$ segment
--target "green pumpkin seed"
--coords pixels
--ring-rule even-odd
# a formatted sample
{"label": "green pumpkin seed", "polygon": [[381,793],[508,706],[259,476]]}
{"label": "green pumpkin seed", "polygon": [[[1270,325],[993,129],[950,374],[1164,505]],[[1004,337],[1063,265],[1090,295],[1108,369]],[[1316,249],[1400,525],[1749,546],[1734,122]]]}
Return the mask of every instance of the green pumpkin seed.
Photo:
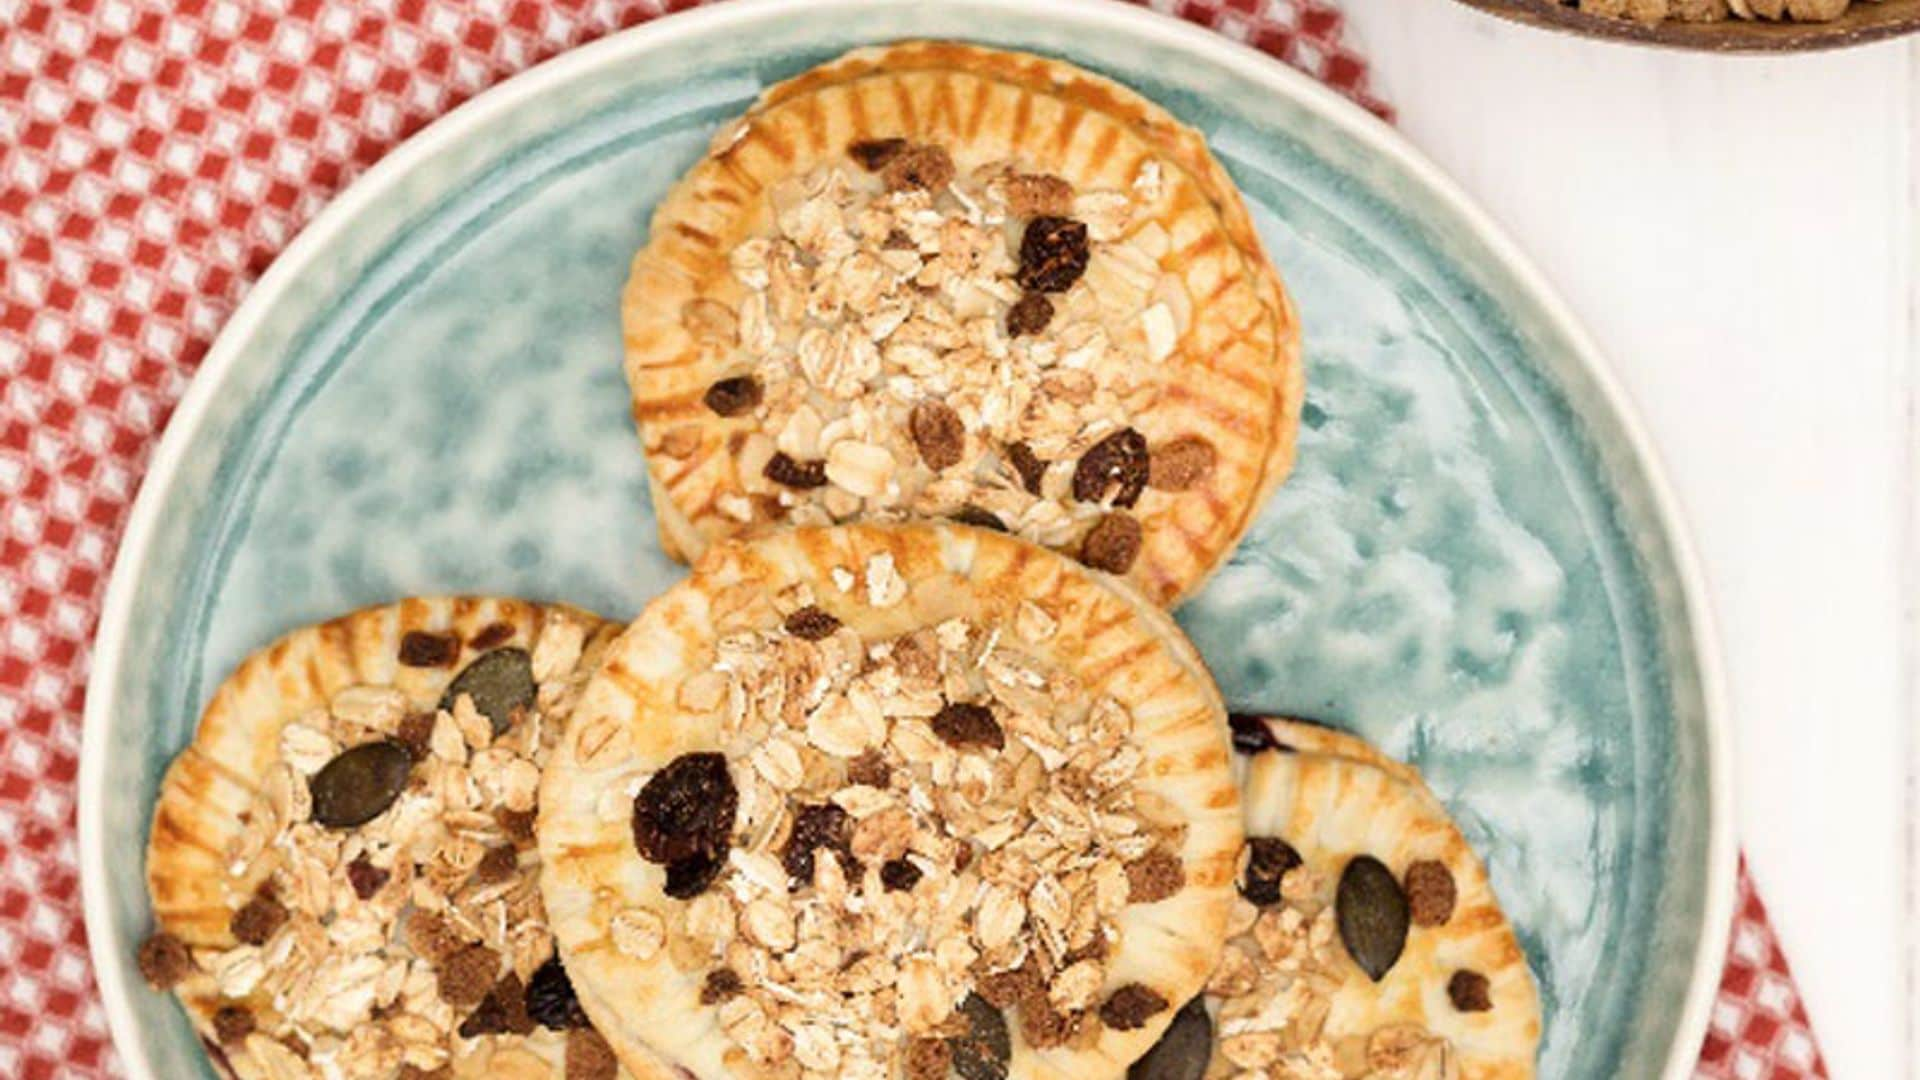
{"label": "green pumpkin seed", "polygon": [[1403,950],[1410,923],[1410,910],[1406,895],[1392,873],[1378,859],[1363,855],[1349,861],[1342,873],[1336,896],[1336,917],[1342,942],[1358,966],[1375,982],[1379,982],[1398,960]]}
{"label": "green pumpkin seed", "polygon": [[969,994],[959,1005],[957,1011],[968,1024],[967,1032],[948,1038],[953,1068],[964,1080],[1006,1080],[1011,1053],[1010,1037],[1004,1016],[989,1003],[977,995]]}
{"label": "green pumpkin seed", "polygon": [[392,804],[406,786],[413,762],[411,755],[397,742],[382,741],[362,744],[340,753],[312,776],[309,782],[313,820],[322,826],[339,829],[356,827],[378,816]]}
{"label": "green pumpkin seed", "polygon": [[538,690],[532,673],[530,655],[525,649],[515,647],[498,649],[484,654],[467,665],[448,687],[439,704],[440,709],[451,710],[461,693],[470,696],[476,709],[490,720],[493,735],[500,736],[511,727],[515,708],[532,708]]}
{"label": "green pumpkin seed", "polygon": [[1177,1013],[1162,1037],[1146,1055],[1128,1069],[1127,1080],[1203,1080],[1210,1062],[1214,1045],[1214,1028],[1202,997],[1195,997]]}

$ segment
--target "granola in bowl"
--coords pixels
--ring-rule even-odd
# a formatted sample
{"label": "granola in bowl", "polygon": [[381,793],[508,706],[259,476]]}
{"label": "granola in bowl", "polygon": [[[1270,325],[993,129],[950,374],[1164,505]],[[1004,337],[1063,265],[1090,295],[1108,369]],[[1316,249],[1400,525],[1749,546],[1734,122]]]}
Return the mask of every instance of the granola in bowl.
{"label": "granola in bowl", "polygon": [[690,559],[710,543],[776,525],[943,518],[1016,534],[1129,580],[1162,606],[1188,595],[1228,552],[1291,465],[1302,386],[1296,319],[1237,193],[1198,135],[1129,90],[1057,61],[958,44],[921,42],[860,51],[771,89],[747,115],[727,127],[656,213],[648,246],[636,257],[623,302],[629,377],[665,546]]}
{"label": "granola in bowl", "polygon": [[711,548],[686,582],[658,598],[610,649],[544,779],[539,834],[547,909],[583,1006],[636,1074],[677,1069],[690,1076],[915,1078],[1116,1075],[1152,1044],[1180,1004],[1199,990],[1219,951],[1240,838],[1224,714],[1216,692],[1165,614],[1121,584],[1010,536],[942,525],[806,528]]}
{"label": "granola in bowl", "polygon": [[572,714],[580,689],[617,627],[580,610],[495,599],[431,598],[372,608],[287,635],[246,660],[214,694],[191,744],[168,769],[153,820],[146,868],[157,930],[140,948],[139,969],[152,985],[180,997],[220,1072],[250,1080],[497,1077],[608,1080],[623,1075],[610,1048],[581,1012],[553,943],[538,889],[533,832],[541,768]]}
{"label": "granola in bowl", "polygon": [[1529,1080],[1533,1075],[1542,1014],[1531,970],[1479,860],[1417,772],[1357,738],[1303,721],[1233,716],[1236,773],[1242,778],[1246,833],[1225,950],[1202,995],[1189,1001],[1136,1072],[1149,1080],[1359,1080]]}

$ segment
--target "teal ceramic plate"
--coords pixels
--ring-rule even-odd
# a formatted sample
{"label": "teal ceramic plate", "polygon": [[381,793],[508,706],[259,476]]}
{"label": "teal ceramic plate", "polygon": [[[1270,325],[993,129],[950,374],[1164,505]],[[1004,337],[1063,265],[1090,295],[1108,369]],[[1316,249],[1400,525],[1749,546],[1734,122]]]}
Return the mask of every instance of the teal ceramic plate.
{"label": "teal ceramic plate", "polygon": [[155,456],[115,569],[96,649],[83,752],[80,822],[88,928],[118,1048],[136,1077],[181,1078],[206,1072],[195,1038],[173,1002],[142,987],[130,959],[150,920],[141,871],[148,814],[164,764],[183,745],[210,690],[245,652],[288,628],[406,593],[479,591],[564,600],[627,618],[680,573],[657,549],[619,363],[618,292],[653,205],[718,125],[768,84],[858,44],[915,35],[964,37],[1060,55],[1127,81],[1205,132],[1244,190],[1303,314],[1310,376],[1297,471],[1211,586],[1179,614],[1235,705],[1339,720],[1420,765],[1486,858],[1539,978],[1546,1010],[1544,1077],[1684,1076],[1698,1050],[1730,912],[1732,868],[1723,723],[1699,582],[1644,438],[1587,338],[1504,238],[1394,133],[1305,78],[1221,37],[1118,3],[747,0],[674,17],[570,53],[477,98],[390,155],[329,207],[261,279],[209,354]]}

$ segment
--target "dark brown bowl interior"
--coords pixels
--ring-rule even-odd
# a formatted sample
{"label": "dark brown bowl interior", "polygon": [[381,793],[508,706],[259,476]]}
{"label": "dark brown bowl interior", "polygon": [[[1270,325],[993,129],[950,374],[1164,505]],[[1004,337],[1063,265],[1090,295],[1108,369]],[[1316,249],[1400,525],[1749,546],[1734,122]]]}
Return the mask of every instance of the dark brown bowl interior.
{"label": "dark brown bowl interior", "polygon": [[1460,0],[1466,4],[1521,23],[1599,37],[1689,49],[1724,52],[1761,52],[1804,51],[1845,47],[1920,31],[1920,0],[1856,0],[1842,19],[1824,23],[1775,22],[1739,19],[1707,24],[1671,22],[1649,25],[1630,20],[1605,18],[1583,13],[1552,0]]}

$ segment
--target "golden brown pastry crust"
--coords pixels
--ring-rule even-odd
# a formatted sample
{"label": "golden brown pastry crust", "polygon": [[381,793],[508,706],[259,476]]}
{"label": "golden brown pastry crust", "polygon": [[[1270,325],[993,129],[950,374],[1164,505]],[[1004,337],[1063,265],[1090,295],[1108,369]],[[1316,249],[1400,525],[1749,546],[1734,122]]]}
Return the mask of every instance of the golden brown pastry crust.
{"label": "golden brown pastry crust", "polygon": [[1165,361],[1157,399],[1137,423],[1152,442],[1197,434],[1215,445],[1218,464],[1207,479],[1185,492],[1148,491],[1134,512],[1144,526],[1142,547],[1125,576],[1155,602],[1168,607],[1192,593],[1226,556],[1291,467],[1304,384],[1297,317],[1237,191],[1199,134],[1129,89],[1061,61],[943,41],[861,49],[774,87],[740,120],[727,128],[655,211],[649,244],[635,258],[623,301],[628,376],[645,448],[664,548],[688,559],[716,540],[751,532],[772,520],[763,504],[747,523],[722,508],[758,482],[740,474],[729,440],[753,428],[752,417],[720,418],[702,405],[702,394],[717,379],[738,373],[725,354],[702,347],[683,312],[699,298],[735,307],[744,292],[729,274],[729,255],[741,241],[768,231],[771,187],[843,156],[854,140],[899,137],[943,146],[962,170],[1018,157],[1026,168],[1062,176],[1080,190],[1125,189],[1146,162],[1156,162],[1166,175],[1166,194],[1145,218],[1166,225],[1175,245],[1161,265],[1183,283],[1193,306],[1191,326]]}
{"label": "golden brown pastry crust", "polygon": [[[1090,696],[1107,693],[1133,713],[1135,742],[1147,755],[1134,783],[1177,807],[1188,826],[1181,851],[1187,885],[1169,900],[1126,907],[1109,982],[1143,982],[1177,1005],[1198,991],[1217,956],[1240,842],[1237,794],[1229,775],[1223,708],[1208,678],[1185,650],[1167,647],[1172,621],[1128,587],[1026,542],[982,530],[942,525],[858,525],[794,530],[709,548],[687,581],[657,598],[610,648],[544,778],[539,833],[547,910],[587,1011],[636,1075],[677,1065],[701,1076],[726,1075],[728,1043],[714,1006],[699,1003],[702,969],[680,969],[669,947],[640,960],[613,944],[612,921],[623,912],[655,912],[671,927],[679,902],[664,897],[662,869],[638,856],[629,814],[609,812],[614,803],[630,808],[640,780],[684,754],[729,750],[718,713],[690,710],[680,702],[683,680],[710,665],[717,635],[791,586],[806,585],[830,613],[867,640],[885,640],[961,616],[996,626],[1026,600],[1057,614],[1058,630],[1039,658],[1079,675]],[[1091,1048],[1035,1051],[1021,1042],[1016,1021],[1012,1077],[1061,1077],[1115,1074],[1150,1047],[1173,1014],[1170,1007],[1133,1032],[1104,1028]],[[869,601],[881,556],[907,585],[903,598],[877,607]],[[750,621],[779,623],[771,609]]]}

